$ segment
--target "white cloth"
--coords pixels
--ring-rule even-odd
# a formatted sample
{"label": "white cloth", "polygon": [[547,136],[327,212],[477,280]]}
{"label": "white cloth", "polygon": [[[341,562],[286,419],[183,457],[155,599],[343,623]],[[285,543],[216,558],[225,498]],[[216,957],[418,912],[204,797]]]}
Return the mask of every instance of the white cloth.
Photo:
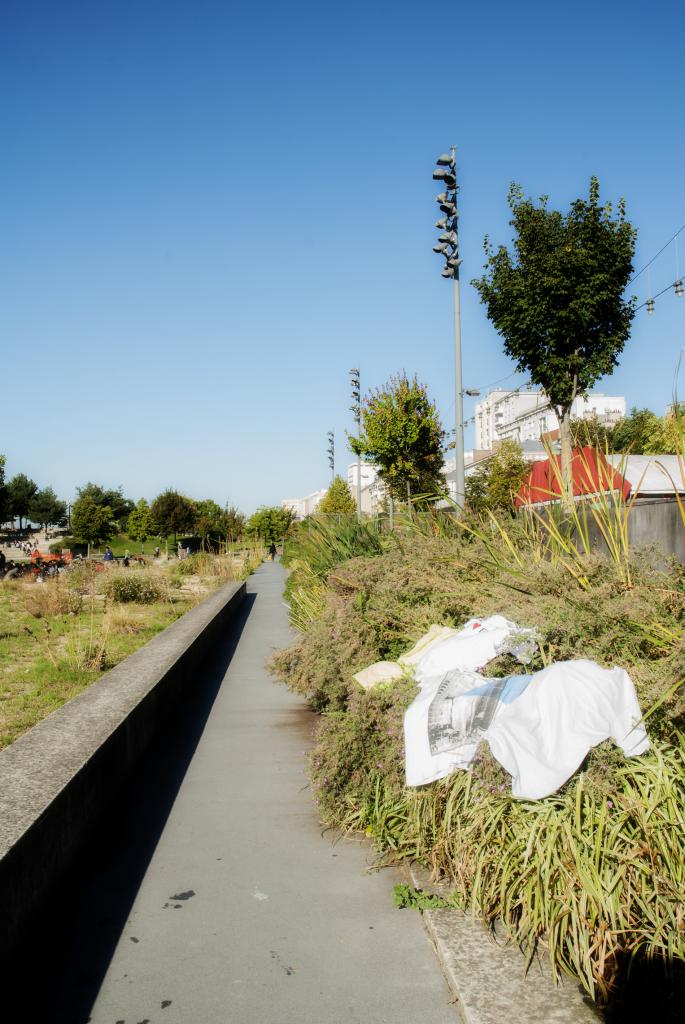
{"label": "white cloth", "polygon": [[457,767],[463,767],[470,762],[479,740],[471,741],[472,751],[470,757],[464,749],[433,752],[429,739],[428,723],[430,707],[446,675],[450,670],[471,671],[481,668],[503,651],[519,644],[521,637],[533,640],[534,631],[522,629],[502,616],[497,615],[482,619],[470,619],[457,633],[429,647],[415,664],[415,677],[422,690],[405,712],[404,723],[406,785],[411,786],[422,785],[446,776]]}
{"label": "white cloth", "polygon": [[610,737],[629,757],[641,754],[650,748],[633,682],[623,668],[604,669],[588,659],[556,663],[531,676],[513,676],[506,679],[486,678],[475,672],[457,669],[428,681],[413,705],[413,721],[425,720],[425,734],[407,745],[407,785],[419,785],[445,775],[458,768],[468,768],[482,739],[488,742],[493,755],[512,777],[512,795],[522,799],[539,799],[557,791],[576,771],[592,747]]}
{"label": "white cloth", "polygon": [[626,756],[635,756],[647,751],[649,744],[633,682],[627,672],[621,668],[605,669],[588,659],[555,663],[533,675],[529,685],[510,703],[501,702],[484,734],[493,755],[512,777],[512,794],[518,798],[539,799],[558,790],[578,768],[592,747],[609,738],[622,748]]}

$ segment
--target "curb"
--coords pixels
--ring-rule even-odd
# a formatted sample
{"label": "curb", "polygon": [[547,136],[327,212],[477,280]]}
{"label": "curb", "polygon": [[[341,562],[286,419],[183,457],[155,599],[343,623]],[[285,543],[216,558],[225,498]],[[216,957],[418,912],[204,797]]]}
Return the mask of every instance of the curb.
{"label": "curb", "polygon": [[[514,944],[494,941],[481,921],[457,910],[447,909],[423,910],[423,923],[431,939],[449,986],[456,999],[456,1007],[464,1024],[510,1024],[513,1014],[527,1024],[598,1024],[602,1016],[591,1005],[578,984],[568,980],[561,984],[556,983],[546,962],[537,957],[526,972],[524,957]],[[424,891],[447,894],[450,887],[431,882],[429,872],[417,864],[411,864],[406,871],[413,886]]]}

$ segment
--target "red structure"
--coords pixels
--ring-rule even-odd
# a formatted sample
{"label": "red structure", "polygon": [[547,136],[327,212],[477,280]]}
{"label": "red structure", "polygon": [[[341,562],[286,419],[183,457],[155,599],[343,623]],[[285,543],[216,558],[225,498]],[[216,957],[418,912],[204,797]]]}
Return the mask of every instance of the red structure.
{"label": "red structure", "polygon": [[[611,467],[602,453],[590,447],[573,450],[572,458],[573,493],[575,498],[594,495],[604,492],[620,491],[626,501],[630,496],[631,484],[619,473]],[[561,455],[532,464],[531,474],[522,485],[515,500],[516,507],[535,504],[546,503],[560,499],[561,495]]]}

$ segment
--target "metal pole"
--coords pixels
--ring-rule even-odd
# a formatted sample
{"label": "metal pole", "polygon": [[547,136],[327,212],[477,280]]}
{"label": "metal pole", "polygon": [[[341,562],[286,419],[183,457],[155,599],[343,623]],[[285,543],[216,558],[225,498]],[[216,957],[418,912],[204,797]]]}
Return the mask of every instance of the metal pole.
{"label": "metal pole", "polygon": [[[357,483],[356,492],[357,514],[358,523],[362,521],[362,517],[361,490],[362,490],[361,481],[361,458],[358,454],[357,471]],[[360,391],[360,403],[358,408],[357,421],[357,438],[360,439],[361,435],[361,389]]]}
{"label": "metal pole", "polygon": [[[455,497],[457,505],[463,508],[465,501],[464,437],[463,412],[462,358],[461,349],[461,325],[459,279],[459,268],[457,265],[453,280],[454,312],[455,373],[455,471],[456,493]],[[455,162],[454,167],[454,173],[456,179],[456,147],[452,146],[451,152]]]}

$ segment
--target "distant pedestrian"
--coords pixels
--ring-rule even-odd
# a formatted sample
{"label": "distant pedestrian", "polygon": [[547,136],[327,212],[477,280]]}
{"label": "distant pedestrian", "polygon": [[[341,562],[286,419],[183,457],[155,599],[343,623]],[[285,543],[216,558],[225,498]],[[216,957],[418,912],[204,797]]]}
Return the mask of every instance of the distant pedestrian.
{"label": "distant pedestrian", "polygon": [[275,543],[272,541],[269,548],[269,556],[273,562],[277,553],[277,549]]}

